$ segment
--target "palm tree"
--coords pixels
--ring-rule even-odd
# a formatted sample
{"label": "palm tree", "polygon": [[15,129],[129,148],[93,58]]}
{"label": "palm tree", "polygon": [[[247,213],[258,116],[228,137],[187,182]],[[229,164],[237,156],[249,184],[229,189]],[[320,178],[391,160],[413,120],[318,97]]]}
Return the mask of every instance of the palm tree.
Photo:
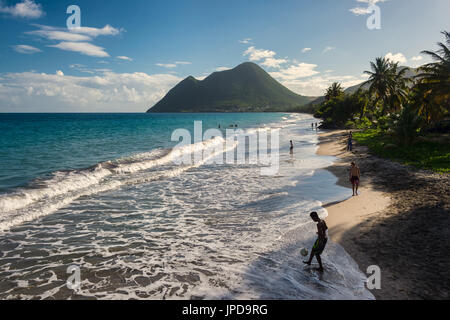
{"label": "palm tree", "polygon": [[384,58],[376,58],[375,62],[370,63],[372,71],[365,71],[364,73],[369,75],[369,80],[363,83],[361,87],[369,85],[369,89],[368,89],[370,96],[375,96],[374,106],[381,100],[385,106],[387,105],[388,95],[388,89],[391,75],[390,71],[391,65],[389,60]]}
{"label": "palm tree", "polygon": [[404,102],[407,101],[407,96],[408,90],[407,83],[411,80],[404,77],[409,68],[404,67],[400,69],[398,66],[398,63],[393,63],[391,67],[392,76],[390,85],[389,89],[390,93],[390,102],[389,106],[391,107],[389,111],[397,111],[401,109]]}
{"label": "palm tree", "polygon": [[407,146],[411,145],[414,141],[418,134],[418,130],[420,126],[420,120],[417,114],[410,105],[407,104],[402,110],[399,115],[398,120],[396,124],[394,129],[396,135],[399,140],[399,142]]}
{"label": "palm tree", "polygon": [[422,53],[430,56],[435,62],[424,65],[420,69],[421,73],[417,77],[419,80],[418,87],[428,99],[433,101],[437,105],[445,111],[443,112],[435,112],[442,115],[448,113],[450,104],[450,33],[446,31],[442,32],[446,39],[446,44],[440,42],[438,45],[441,48],[435,52],[431,51],[423,51]]}
{"label": "palm tree", "polygon": [[368,91],[363,89],[361,86],[353,95],[356,100],[357,100],[359,105],[360,105],[359,118],[360,119],[361,119],[365,116],[367,109],[368,106],[370,102],[370,96]]}
{"label": "palm tree", "polygon": [[414,109],[417,113],[424,121],[427,126],[437,121],[442,118],[445,113],[445,108],[438,104],[436,102],[433,98],[430,91],[420,86],[417,83],[411,90],[409,99]]}
{"label": "palm tree", "polygon": [[406,97],[406,83],[405,74],[408,69],[406,68],[399,69],[398,63],[394,63],[388,59],[384,58],[376,58],[375,62],[371,62],[371,71],[363,72],[369,75],[369,80],[362,84],[363,87],[369,85],[369,95],[375,98],[374,103],[375,107],[380,100],[383,104],[381,110],[381,114],[384,115],[387,111],[391,111],[400,109]]}
{"label": "palm tree", "polygon": [[326,90],[325,97],[325,101],[328,101],[334,98],[341,96],[344,92],[340,84],[336,82],[335,82]]}

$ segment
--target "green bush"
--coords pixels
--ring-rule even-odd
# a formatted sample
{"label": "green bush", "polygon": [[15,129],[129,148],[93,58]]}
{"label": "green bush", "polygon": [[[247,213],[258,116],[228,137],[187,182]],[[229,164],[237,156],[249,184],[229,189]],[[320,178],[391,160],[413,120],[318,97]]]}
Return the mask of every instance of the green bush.
{"label": "green bush", "polygon": [[348,120],[345,124],[345,128],[348,129],[353,129],[357,127],[354,121]]}
{"label": "green bush", "polygon": [[358,98],[354,95],[342,95],[333,98],[323,103],[314,115],[315,117],[324,119],[323,127],[329,128],[333,128],[346,126],[347,122],[353,120],[353,115],[361,110],[362,106]]}
{"label": "green bush", "polygon": [[371,121],[366,117],[362,117],[362,118],[357,120],[356,123],[356,127],[359,129],[368,129],[372,127],[373,125],[372,121]]}
{"label": "green bush", "polygon": [[418,141],[408,146],[404,144],[399,144],[396,136],[387,134],[381,130],[377,129],[369,129],[361,132],[354,132],[353,136],[356,141],[361,144],[369,147],[370,151],[379,156],[393,160],[420,168],[432,170],[441,173],[450,173],[450,143],[428,141],[425,139],[422,141]]}
{"label": "green bush", "polygon": [[419,133],[420,123],[420,119],[416,112],[415,112],[411,106],[407,105],[402,110],[395,123],[394,131],[399,143],[400,143],[406,146],[410,146],[414,141],[417,137]]}
{"label": "green bush", "polygon": [[393,125],[393,119],[391,115],[385,115],[387,116],[382,116],[377,119],[377,125],[378,129],[385,131],[386,131],[392,127]]}

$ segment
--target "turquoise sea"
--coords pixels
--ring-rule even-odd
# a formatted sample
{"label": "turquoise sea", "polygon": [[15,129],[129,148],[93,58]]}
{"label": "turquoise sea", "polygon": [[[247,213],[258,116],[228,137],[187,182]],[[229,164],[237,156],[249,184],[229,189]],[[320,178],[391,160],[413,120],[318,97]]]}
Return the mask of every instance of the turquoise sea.
{"label": "turquoise sea", "polygon": [[[322,204],[348,198],[349,190],[336,185],[336,177],[323,169],[332,163],[333,158],[316,155],[318,135],[310,123],[318,121],[309,115],[277,113],[230,114],[0,114],[0,289],[0,299],[31,298],[163,299],[222,298],[245,299],[374,299],[364,287],[365,276],[342,247],[330,241],[323,256],[327,272],[322,275],[302,265],[299,249],[313,245],[316,226],[309,220],[309,211],[316,210],[325,218],[327,213]],[[237,125],[236,135],[251,136],[263,128],[280,129],[279,170],[274,176],[261,175],[261,163],[220,164],[203,161],[194,165],[178,164],[173,160],[180,155],[173,149],[178,142],[170,139],[175,129],[185,129],[193,133],[194,121],[202,121],[203,129],[224,129]],[[79,290],[69,289],[66,284],[68,266],[79,266],[82,282]],[[194,147],[204,153],[213,148],[215,158],[223,157],[223,150],[218,152],[216,140],[197,143]],[[289,140],[294,140],[294,154],[289,153]],[[184,155],[189,154],[192,149],[183,149]],[[236,143],[229,151],[239,148]]]}

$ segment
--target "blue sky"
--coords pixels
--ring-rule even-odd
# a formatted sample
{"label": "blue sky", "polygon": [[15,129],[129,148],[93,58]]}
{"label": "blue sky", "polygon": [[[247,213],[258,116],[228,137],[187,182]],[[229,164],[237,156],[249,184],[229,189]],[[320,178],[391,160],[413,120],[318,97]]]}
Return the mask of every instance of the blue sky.
{"label": "blue sky", "polygon": [[[419,53],[425,49],[436,49],[435,43],[443,40],[441,31],[450,29],[450,0],[346,0],[220,1],[216,0],[150,1],[146,0],[112,1],[95,0],[85,1],[0,0],[0,112],[72,111],[131,112],[144,111],[155,103],[173,86],[188,75],[201,79],[215,71],[233,67],[245,61],[256,62],[283,84],[299,94],[317,96],[333,81],[341,81],[345,87],[364,81],[363,71],[369,69],[369,62],[379,56],[387,56],[403,65],[418,66],[430,60]],[[81,10],[81,29],[67,30],[67,6],[77,4]],[[372,2],[381,8],[381,30],[369,30],[365,22],[371,14],[366,11]]]}

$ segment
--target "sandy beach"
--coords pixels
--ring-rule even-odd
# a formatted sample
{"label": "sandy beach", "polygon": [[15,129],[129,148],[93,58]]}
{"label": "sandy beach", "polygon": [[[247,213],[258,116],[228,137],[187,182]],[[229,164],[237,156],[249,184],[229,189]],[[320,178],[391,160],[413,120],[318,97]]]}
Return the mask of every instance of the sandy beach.
{"label": "sandy beach", "polygon": [[[356,261],[364,273],[369,265],[379,265],[382,274],[381,290],[371,290],[375,297],[382,300],[395,299],[448,299],[450,295],[450,256],[450,243],[449,239],[450,229],[450,179],[448,175],[442,175],[409,167],[371,155],[366,147],[355,144],[352,152],[346,152],[346,143],[347,131],[334,130],[320,134],[320,146],[317,154],[323,155],[336,156],[338,160],[328,170],[338,177],[338,184],[351,188],[348,179],[348,170],[351,162],[356,161],[361,170],[361,178],[360,195],[339,203],[326,205],[329,215],[326,220],[329,227],[329,235],[332,240],[341,244]],[[353,195],[350,188],[349,196]]]}

